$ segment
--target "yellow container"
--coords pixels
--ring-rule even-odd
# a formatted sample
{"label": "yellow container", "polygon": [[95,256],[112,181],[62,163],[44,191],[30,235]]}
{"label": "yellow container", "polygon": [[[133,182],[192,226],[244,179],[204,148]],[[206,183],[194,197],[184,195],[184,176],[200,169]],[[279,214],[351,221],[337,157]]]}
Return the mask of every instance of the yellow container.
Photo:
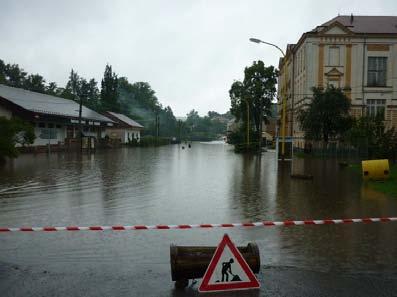
{"label": "yellow container", "polygon": [[389,178],[390,173],[389,166],[389,162],[386,158],[382,160],[370,160],[362,161],[362,169],[363,179],[366,180],[384,180]]}

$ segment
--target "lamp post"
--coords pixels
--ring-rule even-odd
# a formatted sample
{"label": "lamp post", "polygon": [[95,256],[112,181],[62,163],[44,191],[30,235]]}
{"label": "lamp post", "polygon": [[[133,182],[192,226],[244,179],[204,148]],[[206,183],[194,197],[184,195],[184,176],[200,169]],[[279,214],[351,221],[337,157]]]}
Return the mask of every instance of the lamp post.
{"label": "lamp post", "polygon": [[[286,112],[286,95],[284,91],[284,95],[282,99],[282,121],[281,134],[282,138],[281,155],[281,159],[284,160],[285,156],[285,132]],[[256,43],[261,43],[272,46],[278,49],[281,53],[284,59],[285,59],[285,54],[281,48],[274,44],[267,42],[261,40],[256,38],[250,38],[249,41]],[[287,78],[288,72],[286,68],[285,62],[284,61],[285,77],[285,86],[287,83]]]}

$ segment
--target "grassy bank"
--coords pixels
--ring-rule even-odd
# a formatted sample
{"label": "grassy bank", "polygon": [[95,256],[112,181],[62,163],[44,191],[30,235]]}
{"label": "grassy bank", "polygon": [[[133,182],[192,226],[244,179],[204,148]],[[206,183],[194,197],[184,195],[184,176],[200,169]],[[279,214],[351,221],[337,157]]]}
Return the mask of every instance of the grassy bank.
{"label": "grassy bank", "polygon": [[368,182],[370,187],[377,191],[378,191],[382,192],[386,194],[397,198],[397,165],[392,165],[390,169],[390,177],[388,180],[384,181],[370,181]]}
{"label": "grassy bank", "polygon": [[[371,180],[366,182],[371,189],[381,192],[390,196],[395,197],[397,198],[397,165],[391,165],[390,168],[390,176],[388,180],[382,181],[375,181]],[[351,169],[361,175],[362,173],[361,164],[354,164],[349,166]]]}

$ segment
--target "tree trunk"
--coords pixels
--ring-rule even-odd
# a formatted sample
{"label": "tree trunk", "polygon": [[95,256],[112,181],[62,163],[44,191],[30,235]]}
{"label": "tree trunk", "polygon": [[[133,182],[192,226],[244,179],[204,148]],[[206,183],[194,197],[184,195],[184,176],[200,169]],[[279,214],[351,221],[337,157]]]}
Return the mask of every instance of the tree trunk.
{"label": "tree trunk", "polygon": [[260,111],[259,128],[259,142],[258,140],[259,145],[259,149],[263,148],[262,147],[262,128],[263,112],[263,103],[261,100],[260,109],[261,107]]}

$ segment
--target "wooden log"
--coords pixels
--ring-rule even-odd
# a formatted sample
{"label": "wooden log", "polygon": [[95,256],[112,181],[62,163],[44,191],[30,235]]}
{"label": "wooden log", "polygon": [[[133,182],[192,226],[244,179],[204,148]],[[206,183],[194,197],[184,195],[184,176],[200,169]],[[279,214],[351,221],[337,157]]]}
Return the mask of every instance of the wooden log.
{"label": "wooden log", "polygon": [[[189,279],[193,279],[202,278],[215,252],[216,247],[200,246],[182,246],[170,245],[170,252],[171,272],[172,280],[178,283],[182,283]],[[258,273],[260,269],[260,256],[258,246],[254,243],[248,243],[246,247],[238,247],[238,249],[254,273]]]}

